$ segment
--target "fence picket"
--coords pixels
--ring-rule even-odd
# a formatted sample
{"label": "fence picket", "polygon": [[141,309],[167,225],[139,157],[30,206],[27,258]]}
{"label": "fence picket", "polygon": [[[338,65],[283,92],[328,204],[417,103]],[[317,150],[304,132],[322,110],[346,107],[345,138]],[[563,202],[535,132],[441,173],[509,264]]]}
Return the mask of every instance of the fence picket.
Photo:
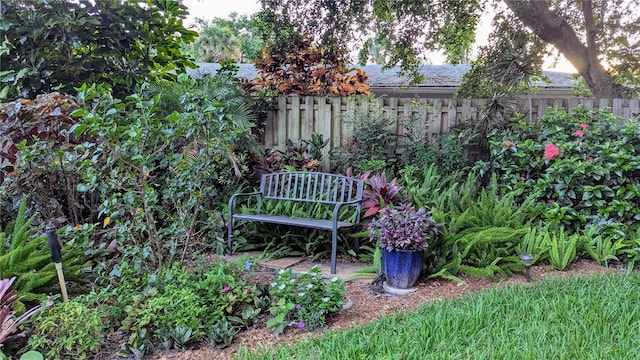
{"label": "fence picket", "polygon": [[[265,146],[285,150],[287,139],[297,142],[302,139],[309,140],[313,132],[322,133],[325,139],[330,139],[330,146],[323,150],[324,159],[321,167],[326,170],[330,169],[328,150],[344,146],[354,126],[345,120],[344,113],[356,111],[370,112],[368,97],[318,97],[282,96],[277,99],[278,109],[271,112],[265,122],[264,140]],[[404,120],[413,119],[416,126],[427,128],[429,140],[435,134],[444,133],[461,121],[473,121],[486,108],[487,100],[483,99],[397,98],[380,97],[375,99],[388,115],[397,119],[396,130],[399,135],[407,132],[403,127]],[[624,120],[638,116],[640,112],[640,99],[587,99],[573,98],[569,99],[535,98],[517,98],[516,101],[521,110],[527,114],[527,119],[534,122],[545,113],[548,107],[557,107],[568,110],[581,104],[589,111],[598,111],[606,107]]]}

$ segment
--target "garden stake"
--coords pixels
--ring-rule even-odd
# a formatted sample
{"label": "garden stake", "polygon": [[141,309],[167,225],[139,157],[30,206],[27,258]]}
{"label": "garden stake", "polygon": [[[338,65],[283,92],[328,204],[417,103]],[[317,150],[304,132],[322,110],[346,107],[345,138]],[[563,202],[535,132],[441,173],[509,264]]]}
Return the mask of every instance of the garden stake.
{"label": "garden stake", "polygon": [[61,247],[56,233],[56,229],[52,222],[48,222],[45,230],[48,239],[48,243],[53,262],[55,263],[56,270],[62,294],[63,301],[66,302],[68,299],[67,291],[64,276],[62,269],[62,264]]}

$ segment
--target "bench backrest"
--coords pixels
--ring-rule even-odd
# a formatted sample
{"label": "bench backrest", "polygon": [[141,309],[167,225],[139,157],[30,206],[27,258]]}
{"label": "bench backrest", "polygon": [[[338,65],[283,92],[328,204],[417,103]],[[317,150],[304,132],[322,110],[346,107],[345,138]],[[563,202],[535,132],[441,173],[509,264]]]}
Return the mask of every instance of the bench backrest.
{"label": "bench backrest", "polygon": [[263,174],[261,180],[260,189],[263,199],[271,199],[316,202],[331,204],[354,201],[361,201],[364,185],[363,180],[340,175],[317,172],[278,172],[280,173]]}

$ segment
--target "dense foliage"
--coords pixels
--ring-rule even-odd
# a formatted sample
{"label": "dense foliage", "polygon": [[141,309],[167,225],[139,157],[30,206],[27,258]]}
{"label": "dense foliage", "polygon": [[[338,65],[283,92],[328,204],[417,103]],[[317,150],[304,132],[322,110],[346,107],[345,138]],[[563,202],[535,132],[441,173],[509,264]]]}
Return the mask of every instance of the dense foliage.
{"label": "dense foliage", "polygon": [[428,242],[432,236],[439,234],[438,228],[442,225],[436,223],[431,217],[431,213],[422,207],[416,211],[412,206],[405,206],[398,208],[394,208],[388,205],[378,213],[378,217],[370,222],[368,226],[371,241],[377,242],[380,247],[389,251],[402,250],[425,250],[429,246]]}
{"label": "dense foliage", "polygon": [[368,74],[358,69],[351,69],[344,60],[340,59],[334,50],[328,47],[320,48],[314,47],[309,39],[302,36],[292,36],[291,42],[285,52],[279,52],[275,45],[269,43],[263,51],[263,57],[255,62],[258,70],[258,78],[251,83],[253,92],[274,92],[280,94],[291,94],[323,96],[327,95],[340,96],[348,96],[362,94],[369,95]]}
{"label": "dense foliage", "polygon": [[29,346],[42,352],[50,359],[62,359],[72,357],[92,357],[108,343],[105,335],[117,329],[126,335],[118,343],[121,356],[140,358],[158,349],[183,349],[188,346],[205,342],[220,348],[230,345],[237,333],[255,326],[268,326],[278,335],[291,326],[303,329],[313,329],[325,325],[327,318],[341,308],[344,295],[344,282],[338,279],[324,280],[318,267],[306,273],[292,275],[290,271],[281,271],[271,285],[257,285],[253,283],[253,263],[249,261],[227,262],[216,261],[208,265],[189,270],[177,264],[148,273],[142,274],[125,265],[118,267],[110,286],[97,289],[89,294],[75,297],[71,301],[46,308],[37,318],[34,335],[29,339]]}
{"label": "dense foliage", "polygon": [[69,159],[82,179],[77,187],[79,192],[92,194],[99,198],[98,219],[86,219],[93,224],[99,219],[106,231],[104,236],[126,247],[129,256],[153,264],[161,264],[172,259],[183,258],[195,239],[220,250],[222,223],[221,210],[215,205],[222,203],[236,186],[240,186],[247,171],[240,154],[235,151],[249,135],[252,115],[229,74],[199,82],[182,75],[177,85],[152,95],[154,90],[129,96],[123,101],[111,98],[108,93],[99,94],[96,88],[82,88],[79,94],[81,99],[97,99],[73,113],[82,120],[70,130],[78,135],[85,134],[99,139],[98,143],[83,143]]}
{"label": "dense foliage", "polygon": [[577,230],[593,227],[608,234],[623,237],[628,235],[628,231],[637,228],[637,222],[640,218],[640,211],[636,205],[640,200],[640,140],[640,129],[636,121],[622,122],[606,111],[594,114],[579,106],[570,113],[560,110],[550,110],[535,125],[515,117],[508,129],[491,133],[491,161],[479,165],[481,169],[495,172],[500,178],[500,184],[515,192],[520,199],[534,193],[539,201],[548,203],[549,208],[545,215],[546,221]]}
{"label": "dense foliage", "polygon": [[86,83],[107,83],[118,96],[132,93],[136,86],[145,81],[175,79],[176,72],[182,72],[193,63],[180,50],[181,44],[193,42],[196,32],[185,29],[182,23],[187,14],[186,8],[181,2],[169,0],[146,0],[142,2],[129,0],[79,1],[5,0],[0,5],[0,12],[3,40],[0,46],[1,82],[0,100],[23,98],[29,98],[58,89],[66,93],[74,93],[74,88]]}
{"label": "dense foliage", "polygon": [[[84,141],[90,141],[87,137],[77,137],[68,130],[78,121],[69,115],[78,108],[78,100],[72,96],[55,93],[38,95],[34,100],[20,99],[7,103],[0,104],[0,131],[3,135],[0,141],[0,183],[6,178],[5,186],[13,194],[29,194],[31,202],[36,204],[42,214],[48,214],[47,219],[55,221],[56,225],[66,220],[75,223],[79,223],[85,210],[80,204],[94,205],[91,198],[83,198],[76,193],[77,175],[66,171],[60,151],[73,151],[73,147]],[[22,151],[22,166],[17,166],[19,149],[36,145],[41,147],[42,152],[25,161],[26,151]],[[25,166],[25,162],[31,164],[36,167]],[[62,171],[50,171],[57,167]],[[0,225],[9,217],[0,221]]]}
{"label": "dense foliage", "polygon": [[[26,198],[22,198],[15,221],[9,222],[4,230],[0,227],[0,279],[14,278],[16,288],[20,291],[21,299],[18,303],[19,309],[24,309],[24,302],[36,303],[42,301],[53,292],[58,292],[57,288],[58,284],[54,264],[51,260],[49,249],[44,245],[48,242],[43,234],[37,230],[33,223],[36,216],[26,217]],[[66,242],[62,256],[62,260],[65,264],[63,271],[65,278],[71,282],[84,280],[86,276],[79,276],[81,272],[85,273],[93,267],[89,255],[91,251],[85,253],[85,249],[78,245],[71,242]]]}
{"label": "dense foliage", "polygon": [[[345,293],[342,279],[323,279],[319,267],[305,273],[278,272],[270,285],[253,278],[254,261],[224,262],[202,257],[204,249],[219,254],[227,251],[224,239],[226,204],[231,194],[250,187],[261,172],[319,169],[331,140],[314,132],[309,139],[287,139],[285,149],[261,149],[256,139],[256,104],[276,93],[348,96],[368,93],[367,74],[345,67],[345,48],[331,38],[352,29],[353,10],[364,5],[360,20],[378,18],[376,42],[405,52],[381,52],[388,62],[419,58],[416,46],[445,50],[455,60],[463,56],[481,8],[478,2],[400,2],[399,8],[390,2],[323,2],[335,6],[326,12],[313,1],[290,13],[278,11],[300,1],[267,2],[256,23],[267,35],[268,50],[258,64],[262,74],[252,87],[262,98],[250,99],[235,73],[238,69],[226,61],[217,75],[198,80],[179,73],[190,61],[176,50],[195,35],[181,27],[185,9],[180,2],[149,0],[142,5],[128,1],[72,2],[31,0],[0,3],[7,39],[0,49],[4,98],[32,97],[56,87],[76,95],[53,93],[0,105],[0,279],[16,277],[14,285],[21,299],[11,302],[11,314],[2,309],[3,322],[12,321],[55,289],[54,271],[39,227],[47,218],[59,224],[67,281],[83,284],[69,302],[46,307],[28,323],[33,337],[13,343],[9,353],[19,355],[31,347],[51,358],[86,358],[104,350],[107,339],[120,346],[120,356],[141,357],[158,349],[184,348],[207,343],[217,347],[229,346],[238,332],[262,325],[279,334],[290,328],[313,329],[324,326],[341,308]],[[484,76],[505,70],[508,75],[483,88],[493,98],[479,119],[464,119],[465,125],[442,137],[429,136],[426,122],[390,117],[378,99],[360,97],[349,104],[344,120],[352,130],[343,149],[329,149],[339,171],[365,179],[362,238],[372,238],[360,259],[374,259],[373,269],[380,271],[378,235],[392,235],[379,244],[386,248],[415,247],[425,250],[424,275],[461,281],[460,274],[493,278],[524,270],[519,254],[532,253],[534,260],[562,271],[579,257],[589,257],[602,264],[625,262],[630,272],[640,258],[640,212],[636,205],[640,200],[640,132],[636,121],[622,123],[608,113],[550,111],[536,123],[529,123],[501,98],[505,88],[520,90],[540,64],[529,55],[543,50],[541,41],[532,47],[521,23],[510,37],[481,52],[496,72],[473,68]],[[268,256],[301,255],[325,256],[329,242],[324,231],[252,224],[231,250],[261,248]],[[267,213],[328,218],[334,209],[312,203],[265,202],[260,206]],[[397,21],[416,14],[433,26],[425,30],[423,21],[415,21],[395,32]],[[296,15],[318,15],[316,24],[297,23]],[[352,238],[345,232],[340,234],[340,252]],[[407,114],[429,110],[416,101]],[[415,37],[408,43],[408,35],[422,31],[433,37]],[[322,25],[323,15],[336,21],[328,27]],[[19,32],[25,41],[14,43]],[[29,26],[16,27],[18,19]],[[502,26],[506,34],[515,27]]]}

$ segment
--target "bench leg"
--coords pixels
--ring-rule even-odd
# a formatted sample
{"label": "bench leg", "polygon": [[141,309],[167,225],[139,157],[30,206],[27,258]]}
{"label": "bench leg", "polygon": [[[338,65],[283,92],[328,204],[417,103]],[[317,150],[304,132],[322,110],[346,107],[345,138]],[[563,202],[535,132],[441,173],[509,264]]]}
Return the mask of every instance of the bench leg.
{"label": "bench leg", "polygon": [[332,229],[332,240],[331,261],[331,274],[335,274],[336,272],[336,268],[337,248],[337,228]]}
{"label": "bench leg", "polygon": [[227,226],[227,244],[228,246],[227,255],[231,255],[232,251],[232,245],[231,247],[232,242],[233,222],[233,216],[230,216]]}
{"label": "bench leg", "polygon": [[356,259],[359,259],[359,250],[360,242],[358,237],[355,237],[354,244],[354,250],[356,255]]}

